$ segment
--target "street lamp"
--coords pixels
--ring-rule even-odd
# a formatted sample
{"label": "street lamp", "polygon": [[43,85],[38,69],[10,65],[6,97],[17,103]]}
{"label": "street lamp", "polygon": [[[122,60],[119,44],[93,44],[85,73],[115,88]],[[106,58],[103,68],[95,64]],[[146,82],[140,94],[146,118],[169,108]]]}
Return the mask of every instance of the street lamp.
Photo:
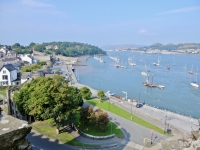
{"label": "street lamp", "polygon": [[166,133],[166,124],[167,114],[165,117],[165,126],[164,133]]}
{"label": "street lamp", "polygon": [[[112,118],[110,119],[111,121],[111,135],[112,133]],[[114,117],[113,122],[115,119]]]}
{"label": "street lamp", "polygon": [[127,99],[127,92],[123,91],[122,91],[125,95],[126,93],[126,101]]}
{"label": "street lamp", "polygon": [[153,144],[152,138],[154,133],[155,132],[151,131],[151,144]]}

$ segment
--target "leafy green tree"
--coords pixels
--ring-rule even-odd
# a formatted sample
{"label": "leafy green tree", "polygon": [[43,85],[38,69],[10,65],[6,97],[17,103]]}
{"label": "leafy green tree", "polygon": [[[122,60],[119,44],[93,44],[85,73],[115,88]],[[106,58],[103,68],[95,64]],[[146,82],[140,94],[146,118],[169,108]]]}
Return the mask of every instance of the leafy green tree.
{"label": "leafy green tree", "polygon": [[33,42],[32,41],[29,45],[30,48],[34,46],[35,45],[37,44]]}
{"label": "leafy green tree", "polygon": [[100,90],[101,91],[98,91],[97,95],[100,100],[102,100],[105,96],[105,95],[104,91]]}
{"label": "leafy green tree", "polygon": [[37,69],[41,69],[42,67],[42,66],[38,64],[35,64],[31,66],[22,66],[21,70],[20,71],[21,75],[23,72],[31,72]]}
{"label": "leafy green tree", "polygon": [[69,86],[68,85],[68,81],[65,80],[65,77],[57,75],[53,77],[41,77],[37,78],[31,82],[26,84],[23,88],[18,91],[20,92],[15,92],[14,97],[18,110],[23,114],[24,112],[29,115],[34,117],[37,120],[44,120],[48,119],[53,118],[54,123],[58,129],[64,125],[69,124],[74,122],[76,114],[78,110],[83,104],[82,96],[81,95],[80,90],[75,87]]}
{"label": "leafy green tree", "polygon": [[80,89],[83,99],[89,99],[90,98],[92,94],[89,88],[87,87],[83,87]]}
{"label": "leafy green tree", "polygon": [[41,66],[46,65],[48,64],[44,61],[40,61],[36,63]]}
{"label": "leafy green tree", "polygon": [[20,44],[18,43],[16,43],[11,47],[15,48],[20,47]]}

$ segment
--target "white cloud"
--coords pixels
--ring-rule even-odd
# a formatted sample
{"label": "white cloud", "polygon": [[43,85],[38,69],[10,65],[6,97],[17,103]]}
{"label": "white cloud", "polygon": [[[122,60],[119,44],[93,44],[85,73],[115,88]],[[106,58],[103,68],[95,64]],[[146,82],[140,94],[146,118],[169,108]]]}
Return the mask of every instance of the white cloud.
{"label": "white cloud", "polygon": [[200,6],[196,6],[192,7],[189,7],[177,9],[171,10],[164,12],[158,13],[158,15],[162,15],[171,14],[180,13],[184,13],[194,11],[200,10]]}
{"label": "white cloud", "polygon": [[142,34],[147,33],[147,30],[146,29],[142,29],[138,31],[140,32],[138,33]]}
{"label": "white cloud", "polygon": [[25,5],[28,5],[34,7],[52,7],[53,5],[41,2],[34,0],[21,0],[21,3]]}

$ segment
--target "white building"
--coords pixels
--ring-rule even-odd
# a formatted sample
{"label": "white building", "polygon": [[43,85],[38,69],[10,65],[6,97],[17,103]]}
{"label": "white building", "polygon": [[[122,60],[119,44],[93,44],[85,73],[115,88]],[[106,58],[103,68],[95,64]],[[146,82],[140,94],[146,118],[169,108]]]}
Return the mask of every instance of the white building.
{"label": "white building", "polygon": [[21,76],[21,84],[22,84],[27,81],[30,80],[32,80],[32,73],[30,72],[23,72]]}
{"label": "white building", "polygon": [[0,72],[0,85],[5,86],[15,85],[16,82],[14,81],[17,80],[17,69],[11,64],[5,64],[1,67]]}
{"label": "white building", "polygon": [[20,58],[23,60],[21,61],[26,61],[27,62],[31,65],[32,65],[34,61],[33,62],[33,57],[29,54],[23,54],[25,55],[21,55]]}

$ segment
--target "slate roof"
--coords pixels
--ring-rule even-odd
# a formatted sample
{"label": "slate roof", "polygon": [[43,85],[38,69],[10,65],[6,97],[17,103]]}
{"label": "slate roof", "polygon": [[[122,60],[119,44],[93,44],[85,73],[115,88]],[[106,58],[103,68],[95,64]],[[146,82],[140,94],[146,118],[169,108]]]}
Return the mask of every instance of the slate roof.
{"label": "slate roof", "polygon": [[18,70],[11,64],[4,64],[1,69],[4,67],[9,71]]}
{"label": "slate roof", "polygon": [[45,74],[45,77],[52,77],[56,74]]}
{"label": "slate roof", "polygon": [[27,79],[27,77],[31,78],[32,77],[32,73],[30,72],[23,72],[21,76],[21,79]]}

